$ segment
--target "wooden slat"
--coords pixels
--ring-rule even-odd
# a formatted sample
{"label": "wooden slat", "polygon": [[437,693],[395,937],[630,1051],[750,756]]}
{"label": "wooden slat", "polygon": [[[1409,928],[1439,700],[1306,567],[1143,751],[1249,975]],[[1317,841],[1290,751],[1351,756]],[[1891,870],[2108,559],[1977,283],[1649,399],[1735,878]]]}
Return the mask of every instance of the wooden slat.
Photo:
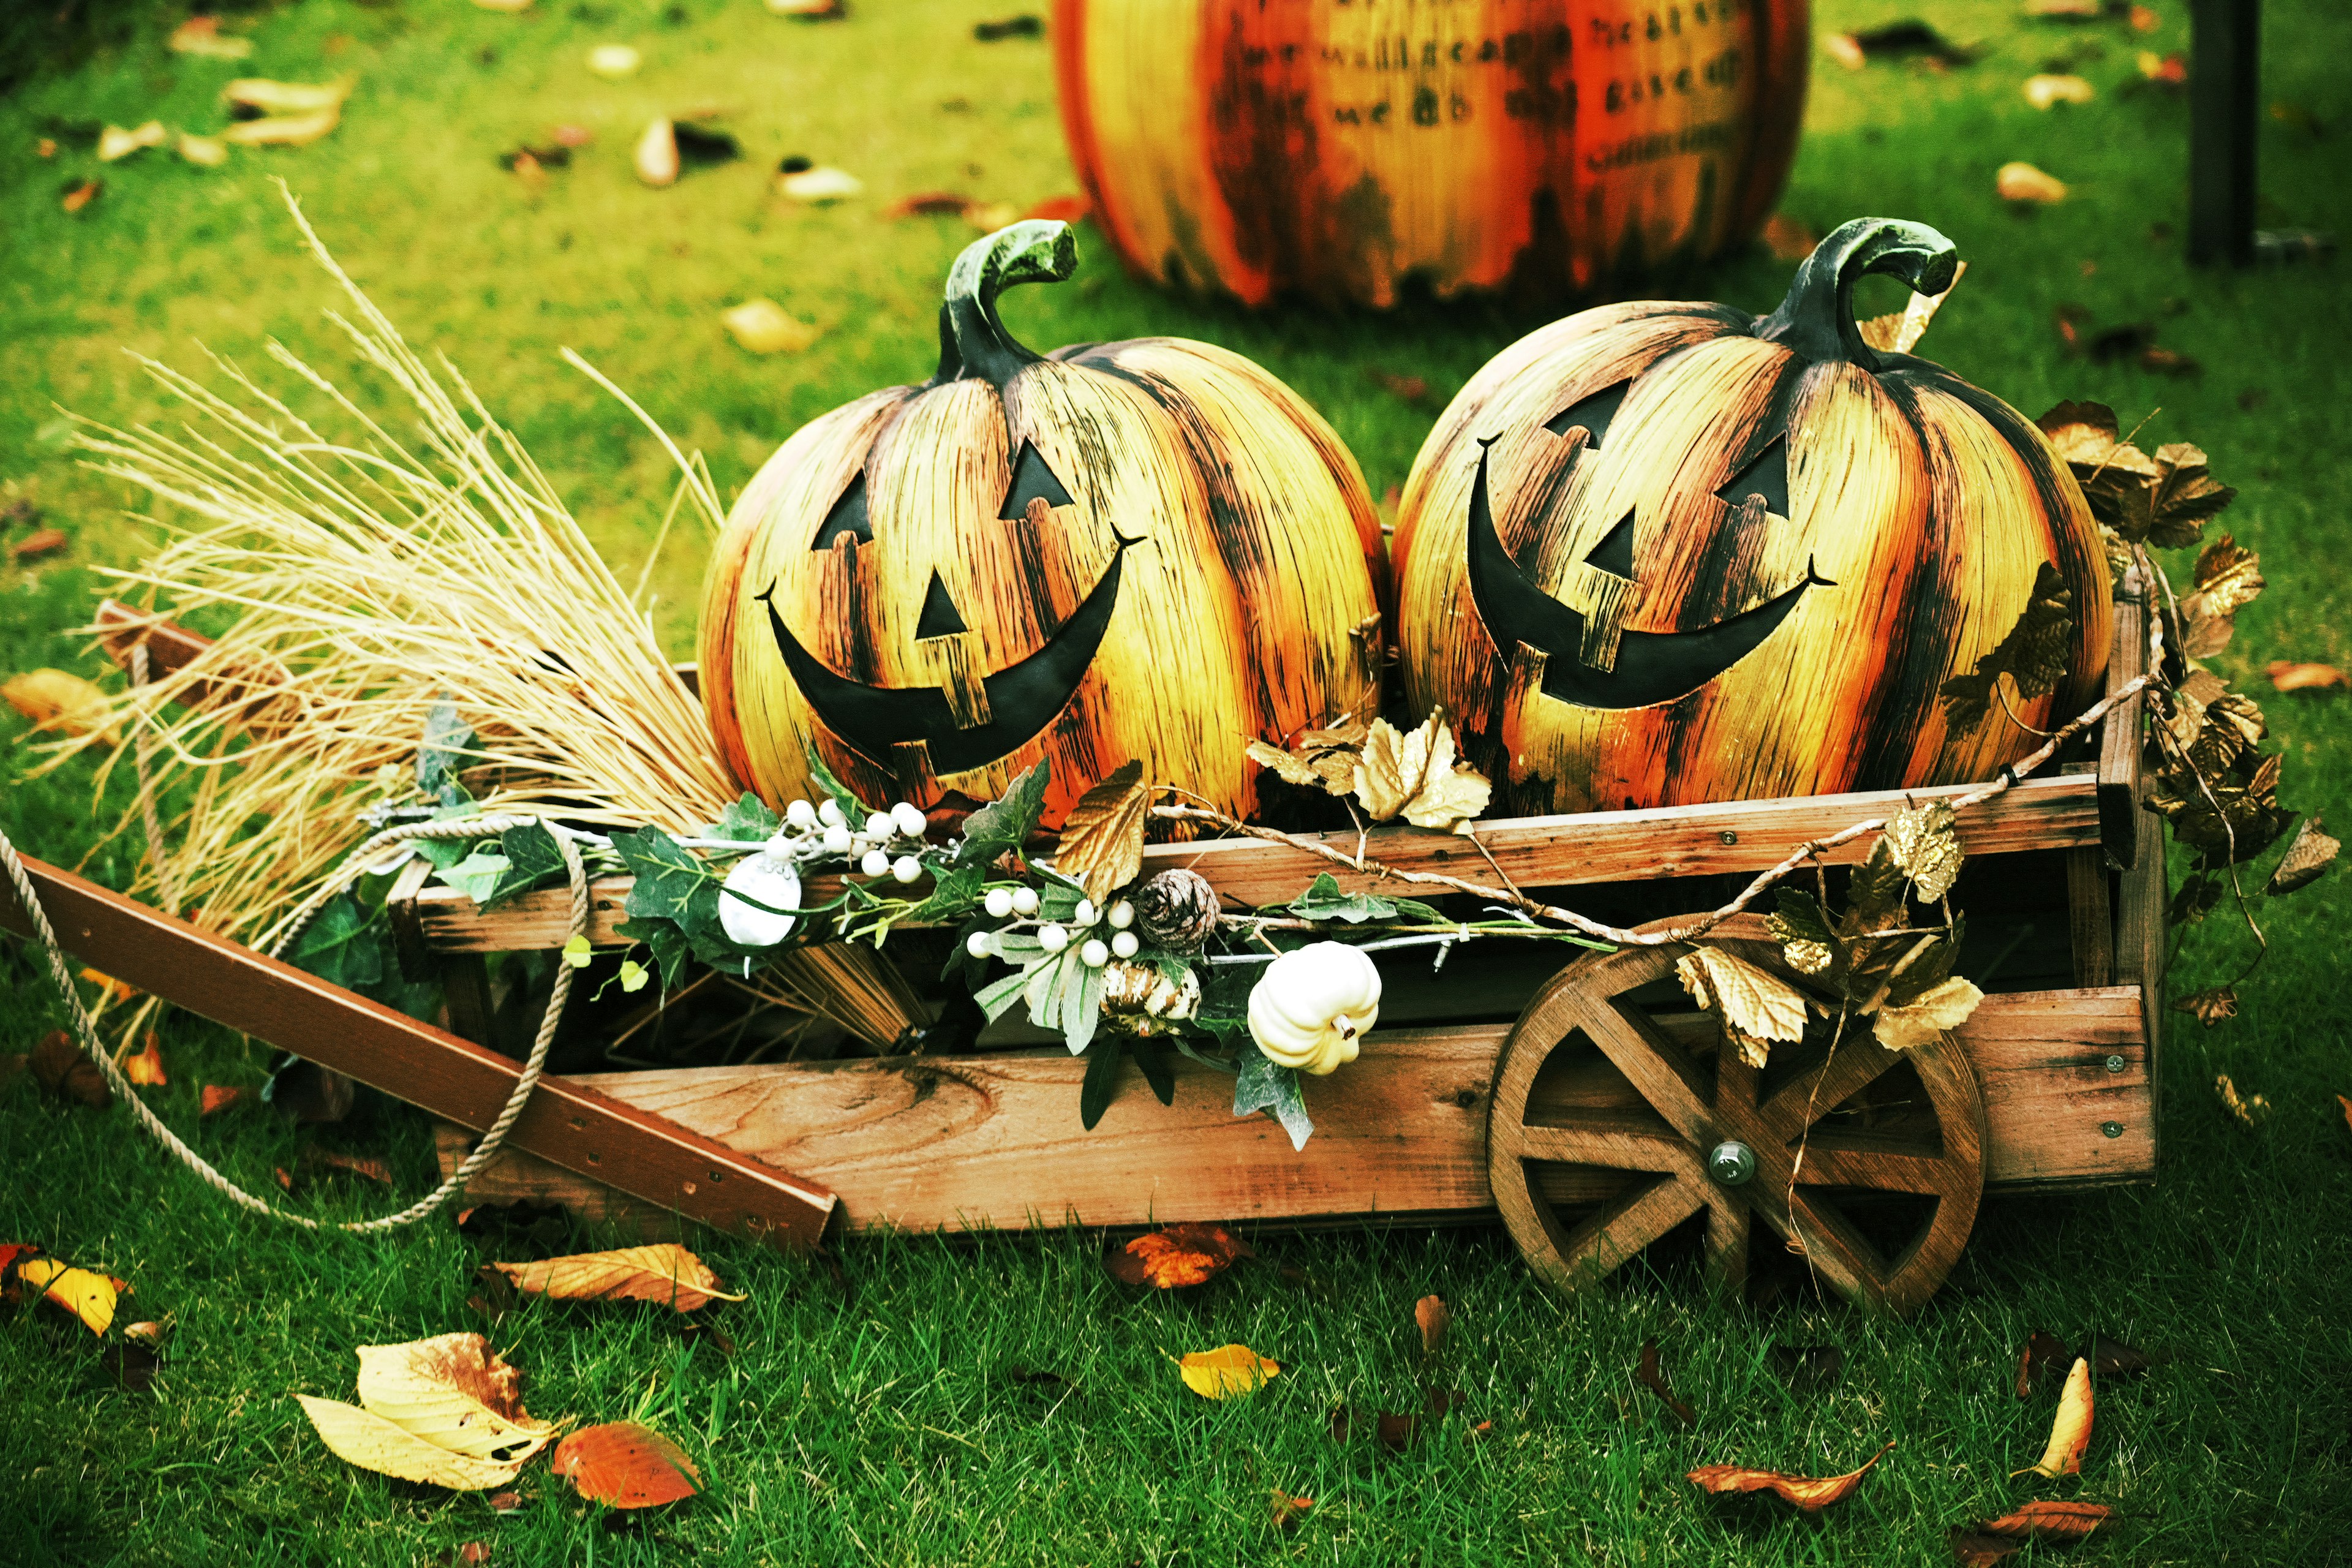
{"label": "wooden slat", "polygon": [[[26,868],[62,946],[106,973],[175,1005],[256,1037],[473,1129],[487,1128],[501,1110],[520,1074],[519,1063],[27,857]],[[818,1242],[835,1205],[833,1194],[593,1088],[551,1076],[543,1078],[509,1136],[509,1144],[721,1229],[802,1246]],[[0,930],[28,937],[31,925],[10,884],[0,879]]]}
{"label": "wooden slat", "polygon": [[[1958,797],[1975,785],[1927,789],[1499,820],[1479,825],[1479,836],[1507,874],[1522,888],[1761,871],[1808,842],[1916,802]],[[1964,849],[1972,856],[2095,846],[2101,841],[2096,778],[2088,773],[2032,779],[1960,815],[1957,827]],[[1289,846],[1243,838],[1150,847],[1144,871],[1185,865],[1208,876],[1228,900],[1257,906],[1290,900],[1320,871],[1331,871],[1345,888],[1397,893],[1432,890],[1353,872]],[[415,916],[429,944],[439,951],[520,951],[560,946],[567,931],[568,897],[559,889],[521,895],[485,912],[456,889],[434,885],[415,895]],[[1401,869],[1442,872],[1489,883],[1495,875],[1475,847],[1457,836],[1404,828],[1381,828],[1365,836],[1365,855]],[[614,933],[632,881],[612,877],[594,883],[590,936],[600,946],[624,942]],[[1858,863],[1872,842],[1866,837],[1826,854],[1825,864]],[[803,895],[814,903],[831,896],[838,883],[816,878]],[[1321,837],[1352,854],[1358,837],[1348,832]]]}
{"label": "wooden slat", "polygon": [[2115,930],[2110,892],[2111,877],[2105,848],[2092,847],[2065,852],[2070,946],[2075,984],[2084,987],[2103,987],[2113,984]]}
{"label": "wooden slat", "polygon": [[[2110,858],[2119,868],[2133,866],[2137,851],[2144,747],[2145,696],[2136,695],[2111,711],[2101,728],[2098,769],[2101,839]],[[2147,586],[2136,566],[2127,575],[2114,602],[2116,635],[2108,667],[2106,694],[2111,695],[2147,670],[2148,600]]]}
{"label": "wooden slat", "polygon": [[[1300,1154],[1270,1120],[1231,1116],[1232,1078],[1186,1061],[1177,1063],[1177,1103],[1166,1108],[1133,1083],[1091,1133],[1079,1127],[1076,1102],[1086,1064],[1063,1053],[608,1074],[581,1080],[829,1184],[853,1228],[1024,1228],[1076,1221],[1103,1226],[1202,1219],[1306,1222],[1351,1215],[1478,1217],[1493,1212],[1484,1141],[1490,1080],[1507,1026],[1378,1033],[1356,1062],[1307,1089],[1318,1131]],[[2153,1173],[2153,1135],[2138,993],[2132,987],[1991,995],[1958,1035],[1983,1089],[1988,1126],[1985,1168],[1990,1189],[2032,1192],[2147,1180]],[[536,1163],[501,1159],[473,1184],[481,1201],[562,1201],[593,1215],[627,1216],[593,1185]],[[1688,1047],[1708,1043],[1711,1020],[1691,1014],[1659,1021]]]}
{"label": "wooden slat", "polygon": [[[2164,1019],[2168,888],[2162,820],[2143,806],[2136,809],[2137,846],[2135,862],[2119,879],[2120,894],[2116,914],[2116,963],[2118,981],[2134,988],[2142,997],[2142,1028],[2152,1081],[2157,1079]],[[2150,1112],[2153,1160],[2159,1095],[2151,1089]]]}

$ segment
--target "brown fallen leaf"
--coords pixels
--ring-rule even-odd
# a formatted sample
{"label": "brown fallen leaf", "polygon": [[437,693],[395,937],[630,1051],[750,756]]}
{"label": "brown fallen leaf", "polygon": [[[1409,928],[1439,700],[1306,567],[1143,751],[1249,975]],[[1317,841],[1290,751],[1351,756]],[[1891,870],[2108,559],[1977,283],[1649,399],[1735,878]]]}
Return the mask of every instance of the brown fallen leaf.
{"label": "brown fallen leaf", "polygon": [[60,204],[63,211],[69,215],[80,213],[90,205],[103,192],[103,181],[92,179],[68,180],[62,190]]}
{"label": "brown fallen leaf", "polygon": [[1770,1491],[1811,1517],[1854,1494],[1864,1478],[1895,1444],[1890,1441],[1856,1470],[1838,1477],[1817,1479],[1789,1476],[1781,1473],[1727,1465],[1705,1467],[1688,1473],[1686,1479],[1705,1490],[1718,1495]]}
{"label": "brown fallen leaf", "polygon": [[249,1087],[214,1085],[201,1086],[200,1119],[208,1118],[240,1105],[258,1102],[256,1091]]}
{"label": "brown fallen leaf", "polygon": [[523,1263],[496,1262],[487,1265],[521,1291],[562,1300],[648,1300],[671,1305],[677,1312],[693,1312],[714,1300],[740,1301],[747,1297],[724,1292],[715,1273],[690,1251],[672,1242]]}
{"label": "brown fallen leaf", "polygon": [[1395,374],[1378,366],[1367,366],[1365,373],[1367,382],[1410,406],[1419,406],[1428,400],[1431,389],[1423,377]]}
{"label": "brown fallen leaf", "polygon": [[2258,1094],[2242,1097],[2229,1074],[2217,1075],[2215,1087],[2217,1094],[2231,1116],[2245,1129],[2253,1130],[2269,1115],[2270,1108],[2265,1096]]}
{"label": "brown fallen leaf", "polygon": [[1124,1284],[1170,1289],[1200,1285],[1220,1274],[1236,1259],[1256,1256],[1252,1248],[1221,1226],[1189,1221],[1134,1238],[1105,1258],[1106,1270]]}
{"label": "brown fallen leaf", "polygon": [[2011,1473],[2014,1476],[2032,1472],[2053,1479],[2063,1475],[2079,1474],[2082,1457],[2089,1440],[2094,1424],[2095,1404],[2089,1361],[2079,1357],[2074,1363],[2062,1394],[2051,1436],[2042,1458],[2032,1466]]}
{"label": "brown fallen leaf", "polygon": [[691,1497],[700,1490],[699,1472],[676,1443],[635,1423],[623,1422],[590,1426],[565,1437],[550,1460],[552,1473],[568,1479],[581,1497],[618,1509],[632,1510],[657,1506]]}
{"label": "brown fallen leaf", "polygon": [[1451,1312],[1442,1297],[1433,1294],[1417,1300],[1414,1310],[1414,1318],[1421,1333],[1425,1355],[1435,1355],[1441,1347],[1451,1324]]}
{"label": "brown fallen leaf", "polygon": [[520,1512],[523,1507],[524,1500],[520,1493],[515,1491],[504,1491],[492,1494],[486,1501],[495,1513],[505,1515]]}
{"label": "brown fallen leaf", "polygon": [[1654,1340],[1645,1340],[1642,1347],[1636,1373],[1637,1380],[1653,1392],[1681,1422],[1687,1428],[1696,1427],[1698,1422],[1697,1414],[1693,1406],[1675,1395],[1663,1375],[1658,1348]]}
{"label": "brown fallen leaf", "polygon": [[164,1321],[143,1321],[127,1325],[122,1331],[125,1341],[144,1345],[152,1349],[160,1349],[166,1335],[171,1319],[168,1314]]}
{"label": "brown fallen leaf", "polygon": [[2019,1361],[2016,1383],[2016,1397],[2021,1400],[2028,1397],[2033,1386],[2042,1383],[2055,1368],[2066,1366],[2074,1358],[2073,1352],[2064,1343],[2045,1331],[2036,1330],[2032,1332]]}
{"label": "brown fallen leaf", "polygon": [[200,58],[221,59],[241,59],[251,53],[254,45],[249,38],[222,34],[216,16],[190,16],[167,37],[166,48],[172,52]]}
{"label": "brown fallen leaf", "polygon": [[2283,692],[2341,688],[2352,683],[2342,669],[2325,663],[2274,660],[2267,665],[2267,673],[2275,689]]}
{"label": "brown fallen leaf", "polygon": [[387,1187],[396,1184],[385,1161],[377,1157],[358,1155],[333,1150],[312,1146],[304,1150],[301,1162],[308,1171],[337,1171],[363,1178]]}
{"label": "brown fallen leaf", "polygon": [[471,1564],[486,1563],[491,1558],[491,1548],[488,1543],[479,1541],[471,1541],[460,1547],[457,1557],[461,1563]]}
{"label": "brown fallen leaf", "polygon": [[2095,1333],[2090,1339],[2085,1353],[2092,1365],[2094,1376],[2101,1381],[2115,1376],[2145,1373],[2159,1358],[2128,1344]]}
{"label": "brown fallen leaf", "polygon": [[2348,1129],[2352,1129],[2352,1098],[2340,1094],[2336,1096],[2342,1108]]}
{"label": "brown fallen leaf", "polygon": [[36,731],[57,731],[77,738],[100,731],[109,700],[103,690],[84,678],[61,669],[43,668],[12,677],[0,686],[0,698],[33,723]]}
{"label": "brown fallen leaf", "polygon": [[2031,1502],[1998,1519],[1953,1529],[1949,1540],[1957,1560],[1969,1568],[1991,1568],[2017,1554],[2029,1541],[2069,1542],[2083,1539],[2115,1514],[2111,1508],[2098,1503],[2053,1500]]}
{"label": "brown fallen leaf", "polygon": [[64,551],[69,546],[69,538],[62,529],[51,527],[43,529],[8,545],[8,553],[12,559],[20,562],[43,558]]}
{"label": "brown fallen leaf", "polygon": [[2001,200],[2022,205],[2048,205],[2064,201],[2069,193],[2065,184],[2028,163],[2014,161],[2001,166],[1996,175],[1996,192]]}
{"label": "brown fallen leaf", "polygon": [[154,1031],[147,1031],[144,1047],[139,1054],[126,1058],[121,1063],[125,1075],[132,1084],[140,1086],[164,1086],[169,1082],[160,1048],[160,1038]]}
{"label": "brown fallen leaf", "polygon": [[2186,88],[2189,78],[2186,56],[2178,50],[2159,56],[2155,51],[2141,50],[2136,58],[2142,79],[2150,85],[2175,92]]}
{"label": "brown fallen leaf", "polygon": [[49,1092],[96,1109],[103,1109],[111,1103],[111,1094],[102,1069],[63,1030],[53,1030],[34,1047],[26,1063],[35,1079]]}
{"label": "brown fallen leaf", "polygon": [[1277,1530],[1287,1529],[1297,1524],[1313,1506],[1313,1499],[1294,1496],[1282,1489],[1274,1489],[1269,1496],[1269,1521]]}

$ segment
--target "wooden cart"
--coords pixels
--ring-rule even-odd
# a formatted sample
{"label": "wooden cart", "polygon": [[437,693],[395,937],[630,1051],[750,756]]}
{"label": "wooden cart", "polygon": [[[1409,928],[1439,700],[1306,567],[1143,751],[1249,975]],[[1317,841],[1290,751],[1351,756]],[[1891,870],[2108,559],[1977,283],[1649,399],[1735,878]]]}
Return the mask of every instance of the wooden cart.
{"label": "wooden cart", "polygon": [[[2141,805],[2141,702],[2136,696],[2107,717],[2095,752],[1958,815],[1969,867],[1953,898],[1970,922],[1959,969],[1989,992],[1972,1018],[1940,1042],[1898,1058],[1853,1030],[1829,1058],[1784,1047],[1762,1073],[1744,1067],[1671,980],[1675,947],[1586,954],[1560,968],[1556,947],[1475,942],[1434,973],[1426,952],[1390,955],[1382,1023],[1356,1062],[1309,1091],[1318,1131],[1302,1153],[1269,1119],[1233,1116],[1231,1076],[1179,1062],[1174,1105],[1128,1095],[1089,1132],[1076,1115],[1085,1063],[1054,1044],[966,1053],[596,1075],[572,1083],[832,1192],[849,1227],[910,1230],[1233,1220],[1299,1224],[1374,1216],[1431,1222],[1501,1216],[1536,1268],[1565,1288],[1586,1286],[1671,1233],[1695,1227],[1717,1279],[1744,1278],[1755,1221],[1799,1247],[1822,1281],[1851,1300],[1900,1312],[1926,1300],[1958,1256],[1982,1194],[2055,1191],[2152,1179],[2158,1152],[2156,1093],[2166,885],[2160,826]],[[1384,864],[1561,889],[1595,912],[1687,915],[1817,837],[1958,788],[1481,822],[1491,866],[1461,838],[1407,829],[1374,830],[1363,853]],[[526,895],[489,910],[419,876],[394,891],[394,921],[415,957],[441,967],[458,1031],[479,1034],[490,1015],[484,954],[561,945],[567,901],[562,889]],[[587,1214],[669,1225],[640,1184],[616,1194],[597,1150],[503,1155],[468,1186],[475,1201],[558,1200]],[[1288,846],[1240,839],[1151,847],[1145,868],[1195,868],[1234,905],[1285,901],[1329,864]],[[2130,586],[2118,597],[2111,692],[2145,668],[2147,604]],[[615,947],[628,881],[596,882],[591,941]],[[1716,935],[1804,987],[1751,916]],[[472,1134],[444,1125],[444,1169],[461,1159]],[[1343,887],[1407,890],[1340,870]],[[1867,837],[1825,857],[1850,864],[1869,848]]]}

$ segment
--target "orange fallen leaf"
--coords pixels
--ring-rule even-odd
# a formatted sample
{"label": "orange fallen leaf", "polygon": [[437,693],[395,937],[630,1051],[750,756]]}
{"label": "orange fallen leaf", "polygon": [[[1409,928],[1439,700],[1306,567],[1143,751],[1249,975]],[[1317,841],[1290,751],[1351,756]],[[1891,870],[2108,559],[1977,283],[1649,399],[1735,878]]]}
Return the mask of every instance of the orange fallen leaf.
{"label": "orange fallen leaf", "polygon": [[160,1038],[154,1031],[148,1031],[142,1053],[126,1058],[121,1063],[126,1076],[132,1084],[142,1086],[163,1086],[169,1083],[160,1048]]}
{"label": "orange fallen leaf", "polygon": [[2032,1332],[2020,1359],[2016,1383],[2016,1397],[2021,1400],[2028,1397],[2033,1385],[2041,1381],[2053,1367],[2066,1364],[2073,1357],[2073,1353],[2064,1343],[2045,1331],[2036,1330]]}
{"label": "orange fallen leaf", "polygon": [[1291,1496],[1286,1490],[1276,1489],[1271,1492],[1269,1503],[1269,1516],[1272,1523],[1278,1529],[1286,1529],[1296,1524],[1314,1505],[1311,1498]]}
{"label": "orange fallen leaf", "polygon": [[68,214],[77,214],[88,207],[103,192],[102,181],[86,179],[69,184],[63,193],[60,201],[61,207]]}
{"label": "orange fallen leaf", "polygon": [[586,1427],[560,1442],[550,1463],[552,1472],[570,1479],[581,1497],[626,1510],[656,1506],[691,1497],[700,1489],[700,1473],[674,1442],[635,1423],[622,1422]]}
{"label": "orange fallen leaf", "polygon": [[677,1244],[662,1244],[523,1263],[490,1263],[487,1268],[502,1276],[519,1290],[562,1300],[649,1300],[671,1305],[679,1312],[692,1312],[714,1300],[741,1300],[747,1298],[724,1292],[715,1273],[695,1255]]}
{"label": "orange fallen leaf", "polygon": [[1434,1354],[1440,1347],[1450,1326],[1451,1317],[1450,1310],[1441,1297],[1432,1294],[1422,1299],[1415,1304],[1414,1318],[1422,1335],[1425,1354]]}
{"label": "orange fallen leaf", "polygon": [[1761,233],[1761,239],[1774,258],[1785,261],[1801,261],[1809,258],[1820,243],[1821,236],[1808,224],[1786,214],[1777,213],[1767,220]]}
{"label": "orange fallen leaf", "polygon": [[491,1557],[491,1549],[488,1543],[479,1541],[466,1542],[459,1550],[459,1560],[465,1563],[477,1564],[487,1563]]}
{"label": "orange fallen leaf", "polygon": [[207,1118],[234,1107],[256,1100],[255,1091],[247,1087],[214,1085],[208,1084],[202,1087],[201,1095],[200,1118]]}
{"label": "orange fallen leaf", "polygon": [[68,547],[68,537],[63,530],[54,527],[41,529],[9,545],[7,553],[18,562],[41,558],[62,552]]}
{"label": "orange fallen leaf", "polygon": [[100,1001],[103,1004],[112,1004],[132,999],[141,994],[137,988],[92,968],[85,967],[78,972],[78,978],[98,986],[100,992]]}
{"label": "orange fallen leaf", "polygon": [[1759,1470],[1727,1465],[1705,1467],[1688,1473],[1686,1479],[1705,1490],[1719,1495],[1769,1490],[1809,1515],[1818,1515],[1822,1510],[1853,1495],[1863,1479],[1895,1444],[1890,1441],[1860,1468],[1845,1475],[1820,1479],[1791,1477],[1776,1471]]}
{"label": "orange fallen leaf", "polygon": [[2095,1404],[2088,1360],[2078,1357],[2074,1363],[2063,1391],[2048,1445],[2040,1462],[2011,1474],[2037,1473],[2046,1478],[2079,1474],[2081,1458],[2088,1442],[2093,1426]]}
{"label": "orange fallen leaf", "polygon": [[1106,1269],[1123,1283],[1168,1289],[1199,1285],[1215,1277],[1238,1258],[1256,1256],[1252,1248],[1221,1226],[1188,1221],[1134,1239],[1106,1258]]}
{"label": "orange fallen leaf", "polygon": [[2347,1122],[2348,1127],[2352,1127],[2352,1097],[2347,1097],[2340,1094],[2336,1097],[2343,1109]]}
{"label": "orange fallen leaf", "polygon": [[16,1279],[26,1286],[40,1290],[47,1300],[75,1316],[94,1334],[103,1336],[112,1322],[119,1299],[131,1290],[122,1279],[68,1265],[53,1258],[34,1258],[16,1264]]}
{"label": "orange fallen leaf", "polygon": [[1060,195],[1046,198],[1035,204],[1024,215],[1026,219],[1076,223],[1089,216],[1090,208],[1086,197],[1079,195]]}
{"label": "orange fallen leaf", "polygon": [[1202,1397],[1218,1400],[1254,1392],[1282,1371],[1279,1363],[1254,1352],[1247,1345],[1234,1342],[1206,1352],[1191,1352],[1176,1360],[1184,1384]]}
{"label": "orange fallen leaf", "polygon": [[396,1184],[384,1160],[376,1157],[357,1155],[331,1150],[312,1147],[305,1150],[301,1162],[308,1170],[325,1169],[340,1171],[375,1182],[389,1188]]}
{"label": "orange fallen leaf", "polygon": [[2029,1541],[2071,1542],[2085,1537],[2113,1515],[2114,1510],[2103,1504],[2063,1500],[2032,1501],[1998,1519],[1951,1530],[1950,1544],[1957,1560],[1967,1568],[1995,1568],[2017,1554]]}
{"label": "orange fallen leaf", "polygon": [[1673,1393],[1662,1372],[1658,1347],[1654,1340],[1645,1340],[1641,1349],[1636,1375],[1638,1380],[1658,1397],[1686,1428],[1695,1427],[1699,1422],[1695,1407]]}
{"label": "orange fallen leaf", "polygon": [[2352,684],[2343,670],[2326,663],[2275,660],[2268,663],[2267,673],[2275,689],[2283,692],[2307,689],[2323,689]]}

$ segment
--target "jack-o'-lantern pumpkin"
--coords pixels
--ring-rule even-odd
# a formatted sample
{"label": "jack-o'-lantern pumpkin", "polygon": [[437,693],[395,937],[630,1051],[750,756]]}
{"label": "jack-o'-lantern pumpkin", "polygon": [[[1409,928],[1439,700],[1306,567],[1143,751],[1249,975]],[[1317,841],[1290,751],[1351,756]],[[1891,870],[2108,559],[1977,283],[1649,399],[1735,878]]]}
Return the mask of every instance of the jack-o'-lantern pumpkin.
{"label": "jack-o'-lantern pumpkin", "polygon": [[940,361],[929,382],[873,393],[810,423],[768,460],[732,509],[707,581],[700,634],[701,683],[719,748],[739,777],[772,802],[808,794],[807,748],[866,799],[987,801],[1043,757],[1053,762],[1045,822],[1055,826],[1085,788],[1130,759],[1233,812],[1253,807],[1256,772],[1243,749],[1331,713],[1378,705],[1373,561],[1381,549],[1378,521],[1356,463],[1323,419],[1263,369],[1215,346],[1171,338],[1074,346],[1043,358],[1017,342],[997,315],[999,292],[1013,283],[1065,280],[1076,266],[1069,226],[1029,220],[973,243],[953,264],[940,316]]}
{"label": "jack-o'-lantern pumpkin", "polygon": [[[1578,811],[1979,781],[2040,744],[2038,734],[2095,697],[2110,645],[2111,595],[2100,538],[2075,481],[2039,429],[2007,405],[1926,359],[1871,348],[1853,319],[1853,289],[1865,273],[1889,273],[1930,294],[1949,287],[1958,258],[1948,239],[1919,224],[1865,218],[1843,226],[1801,264],[1783,303],[1766,318],[1716,304],[1645,302],[1594,308],[1535,331],[1491,361],[1458,395],[1420,451],[1402,497],[1392,553],[1406,691],[1414,711],[1441,703],[1465,728],[1464,752],[1502,784],[1507,809]],[[1990,704],[1943,701],[1945,682],[1972,673],[2023,619],[2040,583],[2071,598],[2063,675],[2036,693],[2006,683]]]}

